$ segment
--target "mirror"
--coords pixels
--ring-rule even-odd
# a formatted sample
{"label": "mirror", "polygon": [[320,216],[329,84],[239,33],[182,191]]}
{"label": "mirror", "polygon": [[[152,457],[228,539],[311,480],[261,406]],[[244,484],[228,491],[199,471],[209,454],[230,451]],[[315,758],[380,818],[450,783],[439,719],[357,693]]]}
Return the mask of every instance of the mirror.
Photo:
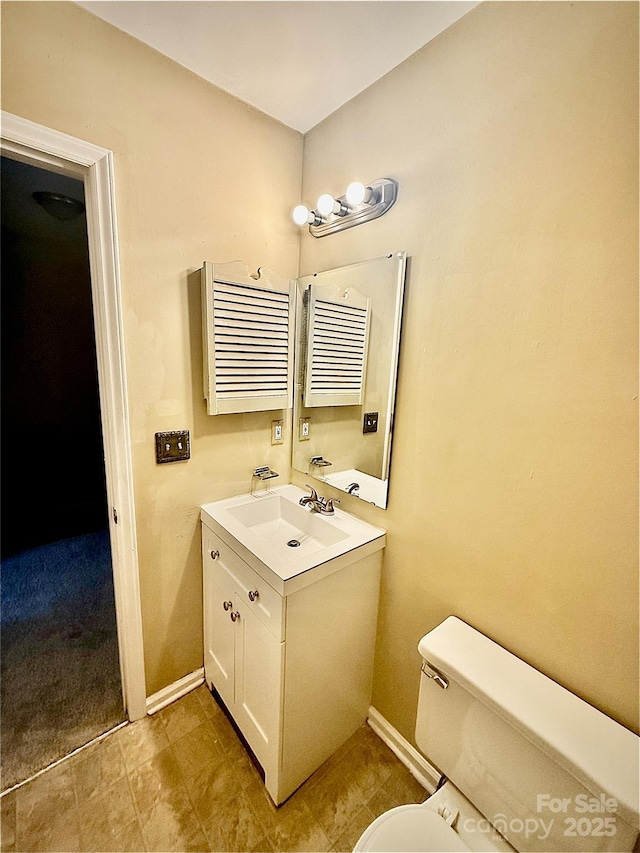
{"label": "mirror", "polygon": [[374,259],[302,277],[298,281],[294,417],[293,468],[382,508],[387,506],[392,433],[407,252],[399,252]]}

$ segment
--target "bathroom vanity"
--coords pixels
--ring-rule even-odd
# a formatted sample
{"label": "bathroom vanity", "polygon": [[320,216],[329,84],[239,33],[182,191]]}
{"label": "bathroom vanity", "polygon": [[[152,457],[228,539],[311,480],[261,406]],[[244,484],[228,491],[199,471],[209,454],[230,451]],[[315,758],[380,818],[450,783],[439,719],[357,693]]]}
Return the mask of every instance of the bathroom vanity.
{"label": "bathroom vanity", "polygon": [[276,805],[281,803],[306,779],[365,721],[370,701],[382,554],[386,532],[337,509],[334,516],[323,516],[298,503],[305,492],[289,484],[257,495],[242,495],[201,507],[204,598],[205,679],[209,688],[215,688],[265,772],[265,785]]}

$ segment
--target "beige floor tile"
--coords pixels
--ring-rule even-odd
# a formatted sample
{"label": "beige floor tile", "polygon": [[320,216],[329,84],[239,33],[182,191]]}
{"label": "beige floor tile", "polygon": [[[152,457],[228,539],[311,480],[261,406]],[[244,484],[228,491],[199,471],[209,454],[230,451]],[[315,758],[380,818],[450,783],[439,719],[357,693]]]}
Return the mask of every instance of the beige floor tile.
{"label": "beige floor tile", "polygon": [[154,715],[143,718],[120,729],[109,737],[115,738],[121,749],[126,767],[129,770],[144,763],[169,746],[169,741],[164,726],[158,716]]}
{"label": "beige floor tile", "polygon": [[285,853],[289,851],[350,851],[363,830],[379,814],[399,804],[423,801],[428,794],[370,728],[364,725],[278,809],[273,804],[256,769],[230,723],[204,685],[157,714],[127,726],[2,800],[3,853],[22,851],[78,851],[107,850],[111,853],[132,853],[136,851],[232,851],[236,853]]}
{"label": "beige floor tile", "polygon": [[232,768],[242,787],[252,787],[257,782],[264,788],[264,783],[261,775],[249,754],[237,737],[235,743],[228,743],[224,751],[225,756],[225,760]]}
{"label": "beige floor tile", "polygon": [[400,766],[404,766],[393,752],[375,732],[369,725],[364,725],[361,744],[367,746],[377,757],[381,764],[385,764],[392,768]]}
{"label": "beige floor tile", "polygon": [[[40,836],[44,838],[50,834],[54,826],[69,813],[69,836],[65,843],[73,846],[73,828],[75,817],[76,797],[71,769],[64,763],[52,768],[20,788],[16,792],[16,842],[18,849],[30,849],[24,846],[26,838],[33,845]],[[42,843],[49,844],[48,840]]]}
{"label": "beige floor tile", "polygon": [[11,853],[15,850],[16,834],[16,798],[17,792],[14,791],[7,794],[0,799],[0,850],[4,853]]}
{"label": "beige floor tile", "polygon": [[27,821],[22,821],[18,818],[16,832],[16,851],[30,851],[30,853],[79,853],[83,850],[80,827],[80,819],[76,807],[74,807],[61,813],[51,812],[44,823],[36,825]]}
{"label": "beige floor tile", "polygon": [[156,800],[149,810],[139,814],[139,819],[146,850],[151,851],[207,851],[209,847],[201,825],[194,812],[187,792],[174,789],[170,797]]}
{"label": "beige floor tile", "polygon": [[292,819],[304,822],[309,822],[311,814],[308,806],[300,792],[296,792],[286,801],[277,808],[261,782],[260,786],[246,792],[250,799],[251,805],[269,835],[276,826]]}
{"label": "beige floor tile", "polygon": [[78,812],[81,823],[81,834],[84,851],[117,851],[116,839],[120,834],[122,827],[137,824],[137,817],[132,796],[127,781],[124,779],[115,783],[110,789],[102,790],[81,802],[78,808]]}
{"label": "beige floor tile", "polygon": [[271,827],[291,809],[293,804],[297,801],[295,795],[278,808],[274,805],[272,800],[266,789],[262,780],[256,772],[252,779],[244,781],[248,782],[242,787],[245,794],[249,799],[252,809],[266,830]]}
{"label": "beige floor tile", "polygon": [[270,840],[265,836],[259,840],[255,847],[251,849],[250,853],[278,853]]}
{"label": "beige floor tile", "polygon": [[331,847],[331,841],[307,805],[302,801],[298,801],[285,817],[281,817],[268,831],[268,836],[276,850],[281,851],[329,851]]}
{"label": "beige floor tile", "polygon": [[356,843],[366,828],[372,823],[375,818],[373,814],[368,807],[364,806],[361,810],[357,812],[354,818],[344,833],[335,841],[332,849],[338,853],[351,853]]}
{"label": "beige floor tile", "polygon": [[121,750],[118,741],[110,736],[85,749],[69,760],[68,765],[72,772],[79,804],[86,799],[109,789],[118,781],[125,780],[126,770]]}
{"label": "beige floor tile", "polygon": [[375,817],[390,809],[400,805],[423,802],[429,794],[417,781],[404,766],[398,762],[398,767],[394,769],[383,785],[369,800],[367,805]]}
{"label": "beige floor tile", "polygon": [[211,850],[228,852],[256,850],[265,837],[264,829],[252,809],[248,799],[243,792],[239,795],[220,804],[218,808],[210,813],[207,819],[203,823]]}
{"label": "beige floor tile", "polygon": [[242,745],[238,735],[224,713],[221,710],[220,713],[209,717],[208,720],[213,729],[216,738],[224,750],[235,750]]}
{"label": "beige floor tile", "polygon": [[338,764],[349,777],[366,803],[390,777],[398,761],[392,753],[373,732],[360,738],[357,744]]}
{"label": "beige floor tile", "polygon": [[145,844],[138,820],[137,818],[129,824],[120,827],[113,833],[109,848],[97,848],[103,851],[106,849],[112,853],[140,853],[145,850]]}
{"label": "beige floor tile", "polygon": [[222,712],[219,706],[213,697],[206,684],[203,684],[194,691],[194,694],[200,703],[202,709],[207,717],[210,718]]}
{"label": "beige floor tile", "polygon": [[157,716],[164,726],[169,741],[174,742],[183,737],[207,720],[201,704],[197,696],[192,692],[158,712]]}
{"label": "beige floor tile", "polygon": [[327,775],[311,788],[302,790],[302,795],[319,824],[332,842],[345,832],[358,812],[365,804],[358,790],[345,771],[341,764],[332,769]]}
{"label": "beige floor tile", "polygon": [[217,764],[211,764],[206,767],[187,782],[190,795],[197,815],[204,825],[230,801],[234,801],[243,793],[240,784],[230,765],[223,762]]}
{"label": "beige floor tile", "polygon": [[186,788],[179,764],[171,748],[167,747],[153,758],[129,772],[129,781],[136,809],[139,815],[152,809],[159,800],[171,800],[177,797],[180,801],[186,794]]}
{"label": "beige floor tile", "polygon": [[216,739],[212,728],[209,723],[205,722],[174,742],[172,748],[182,773],[186,778],[190,778],[210,764],[218,763],[224,759],[224,751]]}

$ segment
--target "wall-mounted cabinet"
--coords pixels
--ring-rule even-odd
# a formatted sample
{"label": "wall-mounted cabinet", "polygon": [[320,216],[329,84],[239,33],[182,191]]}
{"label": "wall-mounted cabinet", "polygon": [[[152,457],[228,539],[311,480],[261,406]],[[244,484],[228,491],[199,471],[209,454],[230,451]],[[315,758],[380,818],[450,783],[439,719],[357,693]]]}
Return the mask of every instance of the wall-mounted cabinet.
{"label": "wall-mounted cabinet", "polygon": [[240,262],[221,264],[205,262],[201,271],[204,394],[209,415],[284,409],[291,408],[292,396],[295,282],[281,277],[270,271],[260,269],[255,277],[250,275],[247,265]]}

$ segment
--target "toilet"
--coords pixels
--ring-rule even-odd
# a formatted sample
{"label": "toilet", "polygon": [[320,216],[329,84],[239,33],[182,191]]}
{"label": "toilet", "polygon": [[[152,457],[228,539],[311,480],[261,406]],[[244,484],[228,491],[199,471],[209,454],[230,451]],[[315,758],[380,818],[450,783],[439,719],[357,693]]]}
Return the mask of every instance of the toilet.
{"label": "toilet", "polygon": [[422,661],[415,741],[427,759],[443,775],[435,792],[422,803],[397,807],[379,816],[362,834],[353,851],[435,851],[520,851],[588,853],[592,851],[627,853],[640,849],[640,737],[594,708],[452,615],[422,638],[418,646]]}

